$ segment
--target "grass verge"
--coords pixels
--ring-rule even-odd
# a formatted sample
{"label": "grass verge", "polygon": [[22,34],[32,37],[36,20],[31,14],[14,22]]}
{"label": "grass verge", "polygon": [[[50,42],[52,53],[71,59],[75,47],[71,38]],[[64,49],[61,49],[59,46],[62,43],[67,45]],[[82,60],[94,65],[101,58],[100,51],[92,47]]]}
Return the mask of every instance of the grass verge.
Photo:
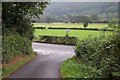
{"label": "grass verge", "polygon": [[36,54],[35,53],[31,53],[33,54],[22,56],[17,56],[12,59],[9,64],[2,64],[2,77],[5,78],[7,77],[12,73],[19,69],[28,62],[34,58]]}
{"label": "grass verge", "polygon": [[[76,78],[83,78],[81,79],[89,78],[93,79],[92,78],[98,79],[96,78],[100,79],[99,78],[101,79],[102,78],[105,79],[103,78],[109,79],[105,77],[100,76],[102,75],[101,74],[100,70],[97,70],[97,69],[86,64],[83,64],[81,60],[75,57],[73,57],[65,61],[61,64],[60,70],[60,74],[62,78],[70,78],[74,79],[75,78],[75,80],[76,80]],[[116,80],[120,79],[120,75],[119,77],[120,73],[118,72],[114,72],[113,74],[113,78],[111,79]]]}
{"label": "grass verge", "polygon": [[88,67],[88,66],[77,61],[79,60],[75,57],[74,57],[72,58],[71,58],[65,61],[64,62],[61,66],[60,69],[60,73],[62,78],[92,78],[97,76],[98,75],[99,75],[96,69],[92,67]]}

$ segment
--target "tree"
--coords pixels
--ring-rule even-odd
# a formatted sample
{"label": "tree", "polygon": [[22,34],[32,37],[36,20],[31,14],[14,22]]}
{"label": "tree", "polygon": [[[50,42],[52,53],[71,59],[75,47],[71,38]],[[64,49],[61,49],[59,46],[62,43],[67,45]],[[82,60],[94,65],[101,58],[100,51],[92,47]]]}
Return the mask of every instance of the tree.
{"label": "tree", "polygon": [[2,52],[3,58],[2,63],[7,63],[15,56],[20,55],[18,56],[24,55],[28,55],[32,53],[32,47],[31,42],[33,38],[33,29],[31,21],[31,17],[35,16],[38,17],[38,15],[43,13],[43,10],[46,6],[47,2],[3,2],[2,5],[2,43],[3,41],[2,48]]}
{"label": "tree", "polygon": [[83,25],[85,28],[88,26],[88,21],[85,21]]}
{"label": "tree", "polygon": [[29,38],[31,40],[33,36],[33,29],[30,18],[33,16],[39,17],[38,15],[43,13],[43,11],[46,6],[47,3],[48,5],[48,2],[2,2],[2,21],[3,31],[3,35],[6,34],[7,29],[12,28],[14,28],[15,29],[17,33],[24,37]]}

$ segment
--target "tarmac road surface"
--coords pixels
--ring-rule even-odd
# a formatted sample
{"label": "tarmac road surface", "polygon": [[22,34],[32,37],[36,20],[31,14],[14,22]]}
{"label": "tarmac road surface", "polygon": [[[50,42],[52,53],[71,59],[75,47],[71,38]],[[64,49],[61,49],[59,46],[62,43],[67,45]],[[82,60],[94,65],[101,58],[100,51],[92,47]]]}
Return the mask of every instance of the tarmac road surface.
{"label": "tarmac road surface", "polygon": [[61,45],[53,44],[39,43],[33,42],[32,45],[33,49],[37,54],[37,56],[32,60],[25,65],[17,71],[10,75],[9,78],[60,78],[60,71],[59,73],[60,68],[60,64],[65,60],[73,56],[74,54],[75,56],[74,51],[74,46],[69,46]]}

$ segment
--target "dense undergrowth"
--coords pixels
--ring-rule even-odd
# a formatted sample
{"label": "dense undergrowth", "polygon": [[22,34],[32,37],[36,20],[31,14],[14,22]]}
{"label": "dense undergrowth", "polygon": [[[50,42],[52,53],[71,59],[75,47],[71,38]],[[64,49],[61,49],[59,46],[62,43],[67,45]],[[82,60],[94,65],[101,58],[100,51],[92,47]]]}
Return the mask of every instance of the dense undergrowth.
{"label": "dense undergrowth", "polygon": [[2,47],[3,51],[2,52],[2,58],[3,56],[2,60],[3,58],[2,62],[4,63],[8,63],[10,60],[11,59],[16,56],[19,55],[30,55],[28,54],[32,53],[31,41],[28,39],[24,37],[22,37],[18,34],[17,33],[15,34],[3,35],[2,40],[3,40],[2,43]]}
{"label": "dense undergrowth", "polygon": [[91,40],[93,39],[88,39],[84,41],[79,43],[76,47],[75,52],[76,52],[76,56],[81,59],[83,63],[88,65],[89,66],[96,68],[99,72],[100,76],[99,74],[99,77],[112,77],[114,74],[115,73],[119,72],[120,68],[120,61],[119,63],[120,59],[120,35],[118,34],[115,35],[111,37],[106,40],[95,39]]}

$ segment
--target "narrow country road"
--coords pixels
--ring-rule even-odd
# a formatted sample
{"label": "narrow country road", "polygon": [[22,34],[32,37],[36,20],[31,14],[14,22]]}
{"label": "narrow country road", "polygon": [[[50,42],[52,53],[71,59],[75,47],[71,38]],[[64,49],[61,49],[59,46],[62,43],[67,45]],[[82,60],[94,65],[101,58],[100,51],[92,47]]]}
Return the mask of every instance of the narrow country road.
{"label": "narrow country road", "polygon": [[39,43],[33,42],[32,45],[34,51],[37,52],[37,56],[31,61],[25,65],[20,69],[14,73],[9,76],[9,78],[60,78],[60,72],[59,74],[60,65],[63,61],[73,56],[74,54],[75,56],[73,46],[69,46],[61,45],[51,44]]}

